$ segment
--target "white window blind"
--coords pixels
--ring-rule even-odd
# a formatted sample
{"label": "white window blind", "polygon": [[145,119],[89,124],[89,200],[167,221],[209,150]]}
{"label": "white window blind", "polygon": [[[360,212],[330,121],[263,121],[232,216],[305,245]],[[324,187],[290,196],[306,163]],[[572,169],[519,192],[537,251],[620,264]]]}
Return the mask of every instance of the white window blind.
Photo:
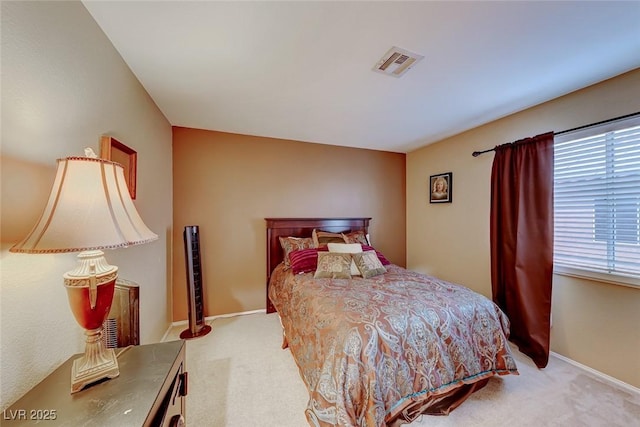
{"label": "white window blind", "polygon": [[629,118],[591,127],[556,137],[554,144],[554,264],[599,274],[627,276],[633,278],[640,278],[640,115]]}

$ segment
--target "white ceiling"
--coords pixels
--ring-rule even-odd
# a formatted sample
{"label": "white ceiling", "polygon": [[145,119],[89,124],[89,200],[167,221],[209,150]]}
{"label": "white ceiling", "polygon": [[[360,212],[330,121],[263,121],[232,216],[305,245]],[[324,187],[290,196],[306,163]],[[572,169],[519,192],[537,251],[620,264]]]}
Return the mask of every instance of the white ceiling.
{"label": "white ceiling", "polygon": [[[531,2],[376,2],[372,1],[338,2],[316,1],[282,2],[84,1],[85,5],[172,125],[228,132],[398,152],[406,152],[639,67],[640,67],[640,2],[537,1]],[[399,79],[371,71],[374,65],[394,45],[426,57]]]}

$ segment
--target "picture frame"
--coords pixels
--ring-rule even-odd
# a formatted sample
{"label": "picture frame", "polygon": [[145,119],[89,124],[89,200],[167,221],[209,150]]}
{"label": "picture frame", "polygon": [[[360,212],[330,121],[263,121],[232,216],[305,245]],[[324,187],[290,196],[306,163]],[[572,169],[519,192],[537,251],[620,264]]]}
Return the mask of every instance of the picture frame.
{"label": "picture frame", "polygon": [[453,177],[452,172],[430,175],[429,184],[429,203],[452,203],[453,187]]}
{"label": "picture frame", "polygon": [[122,164],[124,171],[125,178],[132,200],[136,199],[137,162],[137,152],[114,138],[109,136],[101,136],[101,146],[100,150],[101,154],[101,158]]}

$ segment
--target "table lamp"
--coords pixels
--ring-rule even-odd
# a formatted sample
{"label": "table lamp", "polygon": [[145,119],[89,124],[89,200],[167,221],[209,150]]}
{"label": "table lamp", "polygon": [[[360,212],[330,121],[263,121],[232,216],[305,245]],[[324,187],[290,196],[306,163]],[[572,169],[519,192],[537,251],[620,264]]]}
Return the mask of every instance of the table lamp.
{"label": "table lamp", "polygon": [[64,285],[67,290],[69,303],[77,322],[85,329],[86,342],[84,355],[74,361],[71,374],[71,394],[76,393],[88,385],[104,378],[113,378],[119,375],[118,365],[114,350],[105,348],[101,339],[102,325],[110,310],[113,298],[118,268],[107,263],[101,249],[115,249],[150,242],[158,238],[143,222],[134,205],[126,184],[123,166],[111,161],[97,158],[91,149],[85,149],[85,157],[69,157],[58,160],[57,170],[50,196],[40,219],[26,238],[12,247],[11,252],[35,254],[79,252],[77,267],[63,275]]}

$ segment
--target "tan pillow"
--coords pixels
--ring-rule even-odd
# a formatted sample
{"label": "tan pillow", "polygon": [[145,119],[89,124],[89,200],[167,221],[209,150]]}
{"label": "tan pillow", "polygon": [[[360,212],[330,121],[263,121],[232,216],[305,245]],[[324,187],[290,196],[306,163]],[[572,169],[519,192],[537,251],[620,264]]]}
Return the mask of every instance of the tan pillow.
{"label": "tan pillow", "polygon": [[370,244],[368,240],[368,238],[364,231],[360,230],[358,231],[354,231],[347,233],[343,233],[342,235],[346,243],[358,243],[366,245]]}
{"label": "tan pillow", "polygon": [[385,273],[387,270],[382,264],[374,250],[357,253],[352,254],[352,258],[354,262],[358,268],[363,278],[368,278],[376,276]]}
{"label": "tan pillow", "polygon": [[290,268],[290,261],[289,254],[294,251],[298,250],[311,248],[314,247],[313,239],[308,237],[303,238],[297,237],[278,237],[284,254],[284,261],[285,267]]}
{"label": "tan pillow", "polygon": [[341,233],[335,233],[327,232],[315,229],[314,229],[312,233],[312,237],[315,247],[319,247],[324,246],[331,242],[342,243],[346,243]]}
{"label": "tan pillow", "polygon": [[[353,243],[349,244],[345,243],[329,243],[327,244],[329,252],[340,253],[350,253],[350,254],[362,252],[362,245],[358,243]],[[353,260],[351,260],[350,273],[353,276],[360,276],[361,272],[360,271]]]}
{"label": "tan pillow", "polygon": [[314,274],[314,278],[322,278],[345,279],[351,278],[350,270],[351,258],[351,254],[339,253],[324,252],[318,251],[318,257],[317,268]]}

